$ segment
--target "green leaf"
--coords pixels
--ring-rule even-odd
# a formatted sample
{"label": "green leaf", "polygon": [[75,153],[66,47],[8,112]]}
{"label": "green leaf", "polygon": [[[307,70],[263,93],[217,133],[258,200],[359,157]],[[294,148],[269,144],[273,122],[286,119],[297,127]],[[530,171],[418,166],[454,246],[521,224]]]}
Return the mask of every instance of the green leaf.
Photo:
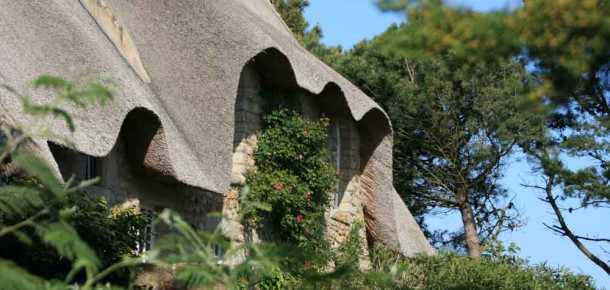
{"label": "green leaf", "polygon": [[52,112],[54,116],[63,118],[66,122],[68,126],[70,131],[73,132],[75,131],[75,126],[72,117],[65,111],[61,109],[57,108],[52,108],[51,112]]}
{"label": "green leaf", "polygon": [[33,103],[30,99],[26,97],[21,97],[22,104],[26,113],[36,116],[43,116],[49,113],[53,114],[55,117],[59,117],[63,118],[66,122],[71,132],[75,132],[75,128],[72,117],[64,110],[57,107],[53,107],[45,105],[40,105]]}
{"label": "green leaf", "polygon": [[24,269],[18,266],[11,261],[0,259],[0,282],[3,289],[43,289],[44,281],[40,278],[29,273]]}
{"label": "green leaf", "polygon": [[19,241],[27,245],[32,245],[33,242],[29,235],[28,235],[21,231],[18,230],[16,231],[11,232]]}
{"label": "green leaf", "polygon": [[72,83],[62,78],[48,75],[41,75],[32,82],[33,87],[37,87],[44,86],[42,87],[68,88],[72,86]]}
{"label": "green leaf", "polygon": [[74,261],[73,267],[77,269],[86,269],[88,275],[93,275],[97,273],[101,265],[100,261],[93,250],[81,239],[76,231],[72,226],[65,222],[61,221],[49,224],[37,226],[37,230],[42,238],[44,242],[54,247],[60,255],[70,260]]}
{"label": "green leaf", "polygon": [[28,148],[23,146],[11,154],[12,159],[30,176],[38,178],[43,185],[47,188],[60,200],[65,200],[65,193],[61,182],[57,179],[49,165],[44,160],[39,157]]}
{"label": "green leaf", "polygon": [[96,178],[85,180],[81,182],[76,186],[67,190],[66,193],[70,194],[78,191],[91,185],[98,183],[100,179],[99,177],[94,177]]}
{"label": "green leaf", "polygon": [[0,187],[0,210],[5,213],[13,211],[20,214],[24,213],[27,209],[39,207],[43,205],[42,192],[40,189],[32,186],[14,186],[8,185]]}
{"label": "green leaf", "polygon": [[109,89],[101,85],[95,83],[91,83],[88,90],[79,91],[75,92],[71,92],[68,96],[69,99],[82,106],[84,106],[90,103],[93,103],[99,100],[103,106],[108,99],[112,99],[113,95]]}
{"label": "green leaf", "polygon": [[269,203],[257,202],[253,201],[249,203],[249,207],[250,206],[254,208],[259,209],[263,211],[270,212],[272,211],[272,207]]}
{"label": "green leaf", "polygon": [[27,97],[21,97],[22,104],[26,113],[31,114],[29,115],[41,116],[47,113],[52,110],[52,108],[48,106],[40,105],[34,103]]}

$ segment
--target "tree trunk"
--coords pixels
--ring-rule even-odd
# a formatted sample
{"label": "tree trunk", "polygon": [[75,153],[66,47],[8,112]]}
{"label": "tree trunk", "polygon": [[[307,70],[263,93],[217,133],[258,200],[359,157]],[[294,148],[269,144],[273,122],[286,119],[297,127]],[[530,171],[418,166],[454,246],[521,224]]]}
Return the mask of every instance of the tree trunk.
{"label": "tree trunk", "polygon": [[481,248],[480,244],[479,237],[472,209],[466,197],[459,198],[459,206],[464,227],[466,248],[470,256],[478,258],[481,257]]}

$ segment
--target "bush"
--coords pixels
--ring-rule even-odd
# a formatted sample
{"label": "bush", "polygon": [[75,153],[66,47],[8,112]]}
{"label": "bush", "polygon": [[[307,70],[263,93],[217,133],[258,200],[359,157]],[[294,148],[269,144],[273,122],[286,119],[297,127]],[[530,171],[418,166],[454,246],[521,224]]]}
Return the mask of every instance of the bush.
{"label": "bush", "polygon": [[256,169],[246,174],[246,183],[249,190],[243,192],[242,197],[245,203],[258,206],[249,206],[244,212],[247,224],[254,225],[262,223],[271,226],[281,240],[314,251],[325,245],[324,226],[324,215],[329,205],[329,194],[336,185],[335,169],[329,161],[330,154],[327,147],[329,120],[325,118],[315,121],[308,121],[294,111],[279,108],[263,118],[263,129],[257,134],[258,146],[254,154]]}
{"label": "bush", "polygon": [[365,257],[364,249],[363,247],[364,241],[360,231],[363,229],[363,223],[359,222],[354,224],[348,236],[347,243],[341,244],[333,254],[333,261],[336,268],[335,271],[338,275],[337,279],[331,282],[330,288],[335,289],[362,289],[366,287],[363,273],[360,270],[360,264]]}
{"label": "bush", "polygon": [[[106,202],[103,198],[92,198],[84,194],[70,194],[66,204],[59,203],[52,205],[53,211],[58,211],[66,206],[72,208],[73,213],[69,216],[68,220],[74,227],[77,233],[95,252],[100,260],[103,267],[107,267],[122,260],[124,256],[133,256],[138,243],[142,241],[145,237],[137,232],[151,222],[149,217],[133,208],[122,209],[115,206],[110,211]],[[14,261],[14,262],[31,273],[49,279],[55,279],[64,280],[72,269],[72,262],[64,258],[51,246],[46,244],[35,234],[33,229],[25,229],[22,236],[8,235],[0,238],[0,258]],[[105,280],[117,284],[124,284],[128,282],[130,273],[129,269],[123,267]],[[40,209],[31,208],[29,213],[8,215],[2,217],[2,224],[14,224],[23,220],[23,216],[31,216]],[[54,221],[52,214],[40,219],[38,223],[49,223]],[[82,281],[83,277],[76,276],[77,280]],[[29,243],[23,243],[24,239]]]}
{"label": "bush", "polygon": [[436,256],[417,256],[409,258],[405,258],[380,245],[376,245],[371,252],[371,259],[375,273],[371,276],[370,285],[400,288],[450,289],[596,289],[589,276],[571,273],[568,269],[563,268],[555,269],[542,264],[533,266],[529,265],[528,261],[506,253],[515,252],[514,245],[507,249],[500,243],[487,251],[485,256],[479,259],[452,252],[442,251]]}

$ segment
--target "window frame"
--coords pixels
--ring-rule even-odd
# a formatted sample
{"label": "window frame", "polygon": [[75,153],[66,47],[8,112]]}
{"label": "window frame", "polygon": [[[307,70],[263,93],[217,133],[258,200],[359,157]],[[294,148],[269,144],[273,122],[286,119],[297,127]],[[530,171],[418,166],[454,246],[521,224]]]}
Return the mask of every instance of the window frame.
{"label": "window frame", "polygon": [[[331,138],[333,138],[337,141],[330,143],[334,143],[333,154],[334,154],[335,164],[337,172],[340,172],[341,168],[341,155],[342,141],[340,121],[335,119],[331,126],[331,130],[334,130],[335,135],[331,134]],[[341,177],[337,174],[337,182],[335,187],[334,198],[334,209],[338,209],[341,202],[341,198],[342,194],[339,192],[341,188]]]}
{"label": "window frame", "polygon": [[156,230],[155,226],[153,222],[154,218],[157,216],[157,212],[155,208],[151,206],[140,205],[140,212],[142,213],[146,212],[150,213],[151,217],[151,222],[142,229],[138,229],[138,234],[140,234],[142,230],[144,230],[144,234],[150,233],[149,237],[148,237],[147,241],[139,241],[136,246],[136,250],[139,255],[143,254],[154,249]]}

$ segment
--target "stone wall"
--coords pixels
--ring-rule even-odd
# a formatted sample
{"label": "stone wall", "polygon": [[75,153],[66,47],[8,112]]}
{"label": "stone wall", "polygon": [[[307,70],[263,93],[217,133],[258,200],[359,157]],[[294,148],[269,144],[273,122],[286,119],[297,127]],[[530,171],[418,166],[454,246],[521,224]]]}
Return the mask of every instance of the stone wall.
{"label": "stone wall", "polygon": [[235,115],[234,152],[232,159],[232,167],[231,184],[243,184],[245,181],[244,173],[254,165],[253,152],[257,142],[255,133],[261,128],[261,118],[263,102],[262,94],[262,79],[253,63],[249,63],[244,68],[241,74],[235,107]]}

